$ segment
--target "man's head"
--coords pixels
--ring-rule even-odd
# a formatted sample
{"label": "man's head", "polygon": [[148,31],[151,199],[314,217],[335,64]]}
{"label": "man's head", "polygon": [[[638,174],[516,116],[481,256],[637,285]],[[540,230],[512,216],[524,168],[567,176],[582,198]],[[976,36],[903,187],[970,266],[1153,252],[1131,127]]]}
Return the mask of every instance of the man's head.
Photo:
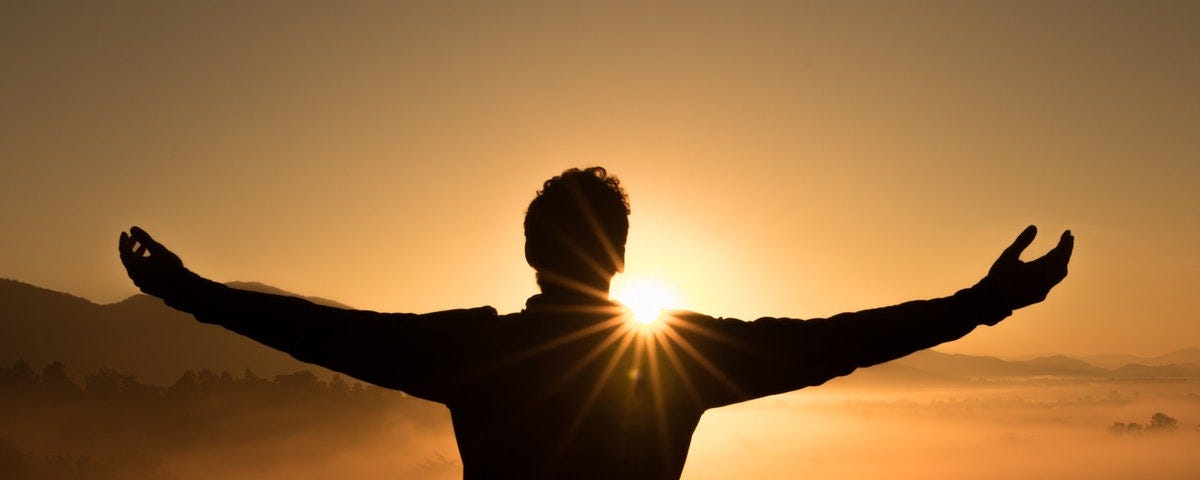
{"label": "man's head", "polygon": [[529,206],[524,220],[526,260],[537,272],[537,281],[542,290],[579,290],[580,285],[606,291],[612,276],[623,269],[625,244],[627,236],[629,208],[628,199],[617,178],[608,175],[603,167],[590,167],[583,170],[572,168],[546,181]]}

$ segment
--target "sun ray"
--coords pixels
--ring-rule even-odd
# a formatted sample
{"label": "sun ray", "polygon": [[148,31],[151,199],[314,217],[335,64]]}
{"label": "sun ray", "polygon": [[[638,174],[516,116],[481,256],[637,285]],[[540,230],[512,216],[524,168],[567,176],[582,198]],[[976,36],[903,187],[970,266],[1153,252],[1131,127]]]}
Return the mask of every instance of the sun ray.
{"label": "sun ray", "polygon": [[697,406],[702,405],[702,398],[689,372],[683,367],[682,363],[670,341],[667,340],[664,330],[672,328],[671,324],[667,324],[664,329],[654,332],[655,339],[658,345],[662,347],[664,354],[674,370],[675,370],[687,391]]}
{"label": "sun ray", "polygon": [[579,206],[590,226],[594,235],[596,235],[610,260],[612,265],[616,267],[616,272],[624,271],[623,259],[614,246],[605,229],[596,217],[587,198],[583,193],[579,191],[576,185],[570,184],[568,190],[572,195]]}
{"label": "sun ray", "polygon": [[599,394],[602,390],[626,351],[636,336],[626,328],[618,328],[616,333],[621,333],[621,343],[610,357],[583,402],[571,425],[564,431],[560,444],[560,450],[566,448],[574,437],[586,417]]}
{"label": "sun ray", "polygon": [[673,323],[682,329],[691,331],[704,336],[751,353],[760,351],[756,346],[751,343],[728,336],[717,331],[690,321],[684,318],[679,318],[680,321]]}
{"label": "sun ray", "polygon": [[662,453],[669,450],[670,442],[668,428],[666,421],[665,400],[656,346],[659,336],[655,335],[642,335],[643,341],[643,347],[647,353],[650,375],[650,379],[658,437]]}
{"label": "sun ray", "polygon": [[537,275],[539,279],[561,287],[584,294],[586,296],[602,300],[607,300],[609,295],[607,291],[564,275],[556,274],[550,271],[538,271]]}
{"label": "sun ray", "polygon": [[613,318],[581,328],[505,356],[490,364],[490,367],[499,368],[580,339],[619,325],[625,321],[618,316],[614,316]]}
{"label": "sun ray", "polygon": [[619,346],[614,353],[609,359],[597,380],[592,387],[582,406],[580,414],[574,424],[575,429],[582,421],[583,417],[590,408],[610,377],[616,366],[619,363],[625,352],[636,337],[636,335],[628,334],[631,332],[626,331]]}
{"label": "sun ray", "polygon": [[678,344],[681,349],[695,360],[699,364],[732,392],[740,397],[744,397],[746,392],[739,386],[684,338],[673,329],[663,329],[668,338]]}
{"label": "sun ray", "polygon": [[548,391],[553,391],[568,383],[575,375],[602,355],[607,348],[627,335],[619,325],[603,340],[582,357],[576,361],[562,374],[558,380],[549,385]]}

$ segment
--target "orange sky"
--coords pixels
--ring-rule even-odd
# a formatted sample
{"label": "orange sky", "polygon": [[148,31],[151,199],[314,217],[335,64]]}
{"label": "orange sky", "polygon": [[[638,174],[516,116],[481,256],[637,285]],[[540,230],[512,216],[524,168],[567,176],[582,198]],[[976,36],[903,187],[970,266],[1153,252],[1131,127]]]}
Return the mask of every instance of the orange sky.
{"label": "orange sky", "polygon": [[557,2],[488,4],[283,2],[273,5],[146,3],[57,5],[5,5],[0,16],[0,211],[7,227],[0,241],[0,275],[108,303],[134,293],[116,258],[115,237],[123,227],[140,224],[181,255],[190,268],[217,280],[254,280],[371,309],[417,312],[485,304],[516,311],[536,288],[522,256],[521,214],[541,181],[570,166],[602,164],[621,177],[632,197],[628,273],[655,276],[674,285],[690,308],[714,315],[811,317],[952,293],[975,282],[1026,223],[1043,230],[1032,250],[1043,253],[1065,227],[1079,238],[1071,274],[1046,303],[943,348],[948,351],[1009,355],[1044,352],[1156,354],[1200,344],[1200,152],[1200,4],[1185,2],[874,3],[614,3],[585,7]]}

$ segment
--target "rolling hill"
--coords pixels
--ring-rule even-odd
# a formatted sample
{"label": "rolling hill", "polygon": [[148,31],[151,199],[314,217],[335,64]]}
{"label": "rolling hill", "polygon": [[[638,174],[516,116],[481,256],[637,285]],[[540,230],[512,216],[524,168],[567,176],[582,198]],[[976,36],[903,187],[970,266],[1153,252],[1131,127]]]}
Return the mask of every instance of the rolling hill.
{"label": "rolling hill", "polygon": [[[187,369],[229,370],[236,375],[248,368],[260,375],[275,375],[309,368],[321,375],[330,373],[216,326],[199,323],[190,316],[167,307],[160,300],[144,295],[136,295],[114,304],[100,305],[84,299],[11,280],[0,280],[0,353],[0,361],[27,360],[36,368],[55,360],[65,362],[74,373],[90,372],[102,367],[136,375],[141,381],[157,384],[171,384]],[[241,283],[238,287],[280,293],[279,289],[257,288],[255,284]],[[314,299],[321,303],[340,305],[326,300]]]}

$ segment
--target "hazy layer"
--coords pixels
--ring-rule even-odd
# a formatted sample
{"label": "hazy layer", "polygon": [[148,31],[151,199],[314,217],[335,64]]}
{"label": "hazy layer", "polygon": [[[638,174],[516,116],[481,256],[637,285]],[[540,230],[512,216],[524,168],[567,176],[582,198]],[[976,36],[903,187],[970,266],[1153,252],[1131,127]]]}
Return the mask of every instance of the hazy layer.
{"label": "hazy layer", "polygon": [[[1022,381],[980,382],[966,387],[911,390],[838,380],[830,385],[711,411],[705,415],[693,440],[683,479],[789,478],[858,479],[1060,478],[1065,479],[1194,479],[1200,472],[1195,446],[1200,442],[1200,385],[1193,380],[1083,381],[1061,377]],[[76,478],[140,480],[245,479],[445,479],[462,478],[447,411],[441,406],[384,391],[328,382],[301,374],[268,379],[224,377],[203,371],[164,390],[121,381],[120,373],[91,374],[86,390],[66,389],[43,374],[40,384],[21,384],[6,366],[0,374],[0,476],[38,480]],[[1118,422],[1144,425],[1139,433],[1113,433],[1109,427]],[[1151,417],[1160,413],[1172,421],[1175,428],[1154,428]]]}

